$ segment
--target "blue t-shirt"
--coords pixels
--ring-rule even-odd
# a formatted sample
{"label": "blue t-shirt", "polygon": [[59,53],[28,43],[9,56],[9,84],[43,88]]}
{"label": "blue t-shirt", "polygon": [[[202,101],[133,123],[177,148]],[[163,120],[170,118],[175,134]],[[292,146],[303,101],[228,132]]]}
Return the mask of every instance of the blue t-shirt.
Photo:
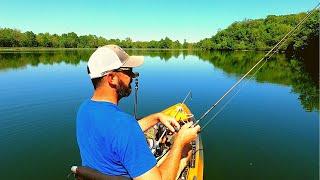
{"label": "blue t-shirt", "polygon": [[108,102],[102,102],[87,100],[80,106],[77,116],[77,140],[80,151],[82,161],[82,165],[95,169],[102,173],[113,176],[124,176],[133,178],[142,175],[156,165],[156,160],[155,158],[149,149],[144,135],[138,123],[134,117],[124,112],[116,105]]}

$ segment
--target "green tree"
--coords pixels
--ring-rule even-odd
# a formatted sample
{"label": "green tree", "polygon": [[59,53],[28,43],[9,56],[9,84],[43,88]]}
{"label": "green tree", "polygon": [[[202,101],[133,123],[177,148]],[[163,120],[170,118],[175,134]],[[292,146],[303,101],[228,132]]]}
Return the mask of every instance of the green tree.
{"label": "green tree", "polygon": [[76,48],[78,44],[79,40],[77,34],[73,32],[69,32],[71,33],[63,34],[62,33],[60,40],[60,44],[63,46],[61,47],[70,48]]}
{"label": "green tree", "polygon": [[22,39],[23,39],[22,34],[19,30],[6,28],[2,28],[4,29],[0,29],[0,46],[3,47],[20,47]]}
{"label": "green tree", "polygon": [[28,31],[24,33],[23,32],[22,46],[25,47],[37,47],[38,45],[36,40],[36,36],[32,31]]}
{"label": "green tree", "polygon": [[166,37],[165,39],[161,39],[159,42],[159,48],[166,49],[171,49],[172,48],[172,44],[173,42],[170,38]]}
{"label": "green tree", "polygon": [[53,45],[51,41],[51,35],[48,33],[39,33],[36,37],[37,44],[41,47],[53,47]]}
{"label": "green tree", "polygon": [[[297,13],[299,14],[283,15],[279,16],[271,15],[264,19],[258,19],[254,20],[246,19],[240,22],[236,22],[232,23],[229,27],[223,30],[219,30],[216,34],[210,38],[206,38],[199,41],[196,45],[196,47],[201,49],[208,50],[214,49],[229,50],[239,49],[258,50],[266,50],[271,48],[287,33],[303,18],[306,16],[306,13]],[[318,9],[316,14],[315,12],[304,24],[302,28],[297,35],[291,38],[282,45],[280,50],[286,50],[291,43],[292,49],[296,49],[307,45],[308,39],[315,32],[319,30],[319,11]]]}

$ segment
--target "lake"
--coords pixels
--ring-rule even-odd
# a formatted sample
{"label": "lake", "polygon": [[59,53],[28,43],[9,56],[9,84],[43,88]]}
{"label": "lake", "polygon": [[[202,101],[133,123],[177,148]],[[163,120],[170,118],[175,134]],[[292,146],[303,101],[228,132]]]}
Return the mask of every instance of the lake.
{"label": "lake", "polygon": [[[204,124],[215,115],[232,96],[236,92],[240,90],[218,115],[201,133],[203,141],[205,161],[204,179],[234,179],[272,179],[309,180],[318,179],[319,173],[318,156],[319,128],[319,101],[318,74],[311,74],[306,71],[303,63],[287,58],[282,54],[277,54],[262,67],[254,76],[250,76],[229,96],[208,115],[200,124]],[[0,52],[0,160],[1,164],[0,173],[0,179],[65,179],[71,166],[80,163],[80,157],[76,141],[75,130],[75,119],[77,110],[82,101],[90,97],[93,91],[92,85],[86,71],[86,63],[93,50],[61,50],[57,51],[32,51]],[[131,55],[145,55],[145,64],[135,70],[140,73],[139,82],[139,97],[138,116],[143,116],[160,111],[176,103],[181,102],[188,92],[192,90],[192,99],[186,103],[198,118],[213,104],[248,70],[263,56],[264,52],[226,52],[216,51],[212,52],[182,51],[154,51],[128,50]],[[133,95],[120,102],[120,107],[129,113],[133,113]]]}

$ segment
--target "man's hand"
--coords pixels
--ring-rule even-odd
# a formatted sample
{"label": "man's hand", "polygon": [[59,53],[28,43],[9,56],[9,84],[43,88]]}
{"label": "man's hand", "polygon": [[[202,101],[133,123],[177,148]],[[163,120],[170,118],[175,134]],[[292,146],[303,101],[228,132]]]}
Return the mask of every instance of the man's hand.
{"label": "man's hand", "polygon": [[176,140],[179,144],[180,142],[182,146],[184,146],[189,143],[196,138],[198,133],[200,130],[200,126],[198,125],[194,127],[191,127],[193,123],[194,122],[189,122],[184,125],[183,125],[177,135]]}
{"label": "man's hand", "polygon": [[[164,161],[160,166],[156,166],[142,175],[138,177],[134,178],[134,180],[146,180],[150,179],[161,180],[172,180],[176,179],[176,176],[179,169],[179,165],[182,158],[187,158],[182,160],[187,162],[187,159],[191,156],[190,152],[187,157],[183,156],[182,152],[186,145],[196,138],[197,134],[200,130],[200,126],[191,127],[193,123],[192,122],[184,124],[176,135],[176,138],[172,147],[169,153],[170,153]],[[147,117],[148,119],[154,123],[161,122],[165,125],[172,131],[174,131],[173,126],[180,127],[177,121],[173,118],[162,113],[157,113],[151,115]],[[146,119],[142,119],[144,122]]]}
{"label": "man's hand", "polygon": [[145,131],[153,126],[159,122],[160,122],[166,126],[170,131],[175,132],[175,129],[180,129],[180,125],[179,124],[174,118],[164,114],[165,113],[160,112],[158,113],[152,114],[138,121],[139,124],[142,130]]}
{"label": "man's hand", "polygon": [[158,112],[160,113],[156,113],[156,115],[158,119],[158,121],[165,125],[171,132],[175,132],[175,129],[179,129],[178,130],[180,129],[180,125],[179,124],[175,119],[175,118],[172,117],[164,114],[165,113]]}

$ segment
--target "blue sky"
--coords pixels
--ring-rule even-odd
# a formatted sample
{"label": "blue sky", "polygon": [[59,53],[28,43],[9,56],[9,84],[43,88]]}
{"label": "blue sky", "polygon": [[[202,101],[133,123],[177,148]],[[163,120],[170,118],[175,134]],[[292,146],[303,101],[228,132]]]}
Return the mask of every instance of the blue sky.
{"label": "blue sky", "polygon": [[26,1],[10,0],[0,0],[0,27],[16,28],[22,31],[32,31],[36,33],[45,32],[60,34],[70,32],[76,32],[78,35],[91,34],[102,36],[108,39],[113,38],[118,38],[122,39],[129,37],[135,40],[158,40],[167,36],[172,39],[182,41],[185,39],[190,42],[194,42],[207,37],[210,37],[216,33],[219,28],[223,29],[235,21],[240,21],[246,18],[250,19],[263,18],[270,14],[280,15],[306,11],[314,7],[318,2],[318,0],[246,0],[242,1],[238,0],[231,1],[205,0],[115,0],[92,0],[88,1],[78,0],[60,0],[50,1],[30,0]]}

